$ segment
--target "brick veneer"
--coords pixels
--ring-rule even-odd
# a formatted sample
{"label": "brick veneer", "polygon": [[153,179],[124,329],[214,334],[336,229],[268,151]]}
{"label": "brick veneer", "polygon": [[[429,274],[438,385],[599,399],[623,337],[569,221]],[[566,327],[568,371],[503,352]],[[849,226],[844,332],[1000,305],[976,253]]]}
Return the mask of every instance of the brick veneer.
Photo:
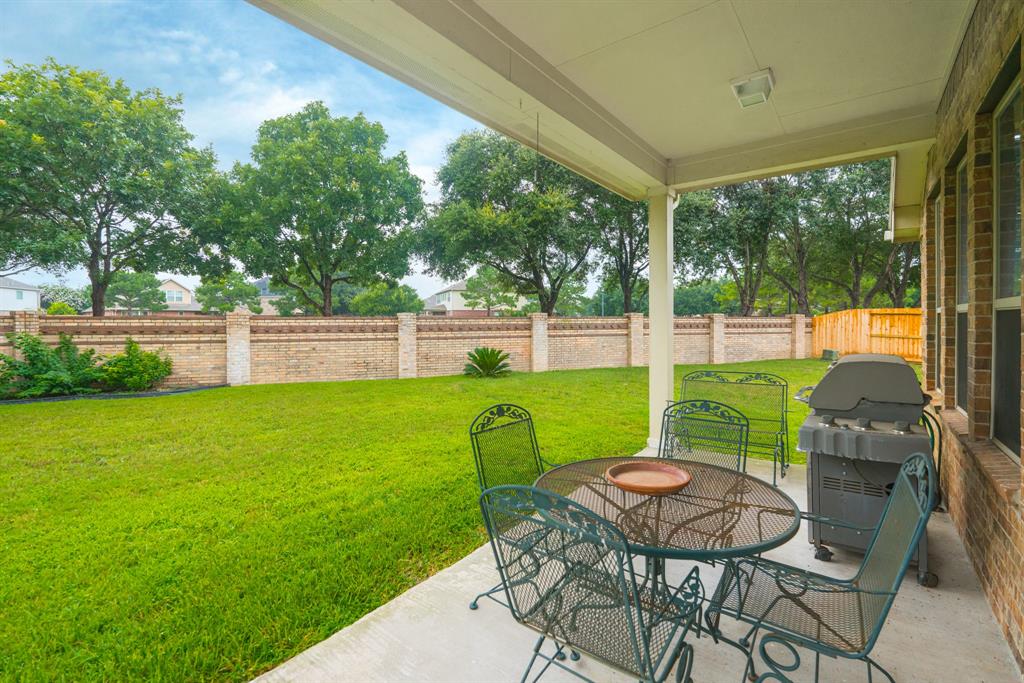
{"label": "brick veneer", "polygon": [[[926,185],[923,195],[922,299],[930,318],[936,306],[942,306],[941,325],[924,328],[926,349],[929,334],[934,334],[933,349],[940,354],[941,391],[940,418],[944,427],[942,481],[950,516],[957,528],[1016,661],[1024,673],[1024,506],[1021,501],[1024,469],[989,439],[992,411],[991,399],[993,338],[993,103],[1023,78],[1005,67],[1024,30],[1024,3],[1008,0],[978,0],[938,106],[936,143],[929,156]],[[956,338],[957,230],[966,228],[968,238],[967,271],[969,294],[968,310],[966,415],[955,409]],[[957,207],[956,167],[966,158],[968,182],[966,207]],[[941,281],[933,283],[935,244],[942,241]],[[958,208],[966,208],[967,226],[957,226]],[[928,198],[940,197],[939,217],[935,217]]]}

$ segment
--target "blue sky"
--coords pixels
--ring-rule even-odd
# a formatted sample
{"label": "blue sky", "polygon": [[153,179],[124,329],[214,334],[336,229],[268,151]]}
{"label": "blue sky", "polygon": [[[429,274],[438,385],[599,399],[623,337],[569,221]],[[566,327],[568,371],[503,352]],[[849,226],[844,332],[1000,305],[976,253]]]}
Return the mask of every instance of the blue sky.
{"label": "blue sky", "polygon": [[[412,170],[425,181],[428,202],[436,197],[434,174],[442,160],[444,147],[461,132],[480,126],[474,121],[240,0],[154,2],[138,0],[0,0],[0,57],[19,63],[38,63],[50,55],[60,62],[103,71],[137,89],[152,87],[183,95],[184,121],[199,145],[212,145],[223,169],[248,158],[258,125],[266,119],[294,112],[311,100],[323,100],[335,115],[351,116],[361,112],[386,127],[391,152],[406,150]],[[425,295],[436,290],[441,281],[419,272],[405,280]],[[56,280],[52,274],[30,273],[18,277],[36,283]],[[76,272],[62,276],[70,285],[86,284],[84,273]],[[198,279],[186,278],[194,286]]]}

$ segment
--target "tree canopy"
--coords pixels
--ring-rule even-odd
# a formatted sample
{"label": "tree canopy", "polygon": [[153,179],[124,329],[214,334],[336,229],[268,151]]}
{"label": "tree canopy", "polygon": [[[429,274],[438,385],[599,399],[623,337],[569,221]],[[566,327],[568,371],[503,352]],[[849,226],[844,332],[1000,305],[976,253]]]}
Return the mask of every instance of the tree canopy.
{"label": "tree canopy", "polygon": [[469,309],[484,309],[489,316],[495,309],[510,310],[517,308],[518,296],[512,292],[507,280],[495,269],[489,266],[480,266],[474,275],[468,278],[466,282],[466,289],[462,294],[463,301]]}
{"label": "tree canopy", "polygon": [[[109,285],[105,291],[105,305],[123,308],[128,315],[135,313],[163,311],[167,309],[165,292],[159,288],[161,283],[154,274],[145,272],[117,272],[113,276]],[[94,298],[94,293],[90,290],[90,296]]]}
{"label": "tree canopy", "polygon": [[260,291],[258,287],[248,282],[242,274],[235,271],[231,271],[221,276],[204,277],[200,285],[195,292],[196,301],[201,305],[204,312],[216,311],[226,313],[233,311],[238,307],[243,306],[253,313],[258,314],[263,310],[260,304]]}
{"label": "tree canopy", "polygon": [[8,69],[0,75],[0,236],[0,269],[8,271],[37,266],[55,270],[83,267],[90,278],[93,315],[103,315],[108,289],[117,274],[127,270],[193,272],[212,255],[203,250],[203,239],[193,228],[193,222],[206,211],[200,202],[216,161],[211,150],[191,147],[192,137],[182,124],[181,98],[166,96],[156,89],[134,91],[121,80],[112,81],[101,72],[78,69],[49,60],[40,66],[8,64]]}
{"label": "tree canopy", "polygon": [[293,290],[297,299],[326,316],[333,315],[332,290],[337,283],[368,285],[405,276],[409,268],[409,228],[419,220],[423,208],[420,180],[410,172],[404,151],[390,157],[385,154],[387,136],[383,127],[362,117],[332,117],[324,103],[312,102],[296,113],[265,121],[259,129],[250,164],[236,164],[231,174],[231,188],[218,221],[225,231],[224,247],[255,277],[270,275],[275,285]]}
{"label": "tree canopy", "polygon": [[572,188],[573,173],[512,140],[493,132],[478,131],[462,135],[447,148],[445,161],[437,174],[442,196],[432,216],[419,231],[417,248],[431,271],[448,279],[462,278],[474,265],[488,266],[498,272],[517,294],[536,298],[541,311],[554,314],[563,288],[571,280],[585,275],[598,230],[588,218]]}
{"label": "tree canopy", "polygon": [[363,316],[387,316],[399,313],[416,313],[422,311],[424,306],[422,301],[416,291],[408,285],[395,285],[384,283],[376,283],[353,296],[350,303],[351,312],[356,315]]}

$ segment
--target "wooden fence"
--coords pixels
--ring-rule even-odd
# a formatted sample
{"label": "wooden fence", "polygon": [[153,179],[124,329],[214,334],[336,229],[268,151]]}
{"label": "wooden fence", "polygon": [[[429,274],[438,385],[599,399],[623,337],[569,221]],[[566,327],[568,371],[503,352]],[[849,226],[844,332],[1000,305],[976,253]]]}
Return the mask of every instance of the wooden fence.
{"label": "wooden fence", "polygon": [[920,362],[922,357],[921,308],[880,308],[876,309],[851,309],[813,317],[813,353],[815,357],[820,357],[824,349],[834,349],[842,355],[854,353],[881,353],[898,355],[909,361]]}

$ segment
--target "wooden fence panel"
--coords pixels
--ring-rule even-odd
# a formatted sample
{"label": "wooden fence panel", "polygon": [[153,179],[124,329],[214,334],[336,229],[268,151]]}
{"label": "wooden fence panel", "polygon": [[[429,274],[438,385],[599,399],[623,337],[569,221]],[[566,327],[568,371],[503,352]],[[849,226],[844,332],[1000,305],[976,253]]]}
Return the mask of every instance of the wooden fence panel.
{"label": "wooden fence panel", "polygon": [[877,309],[851,309],[813,317],[813,355],[819,358],[824,349],[833,349],[844,355],[854,353],[878,353],[898,355],[912,362],[920,362],[922,355],[921,324],[921,308],[881,308]]}

